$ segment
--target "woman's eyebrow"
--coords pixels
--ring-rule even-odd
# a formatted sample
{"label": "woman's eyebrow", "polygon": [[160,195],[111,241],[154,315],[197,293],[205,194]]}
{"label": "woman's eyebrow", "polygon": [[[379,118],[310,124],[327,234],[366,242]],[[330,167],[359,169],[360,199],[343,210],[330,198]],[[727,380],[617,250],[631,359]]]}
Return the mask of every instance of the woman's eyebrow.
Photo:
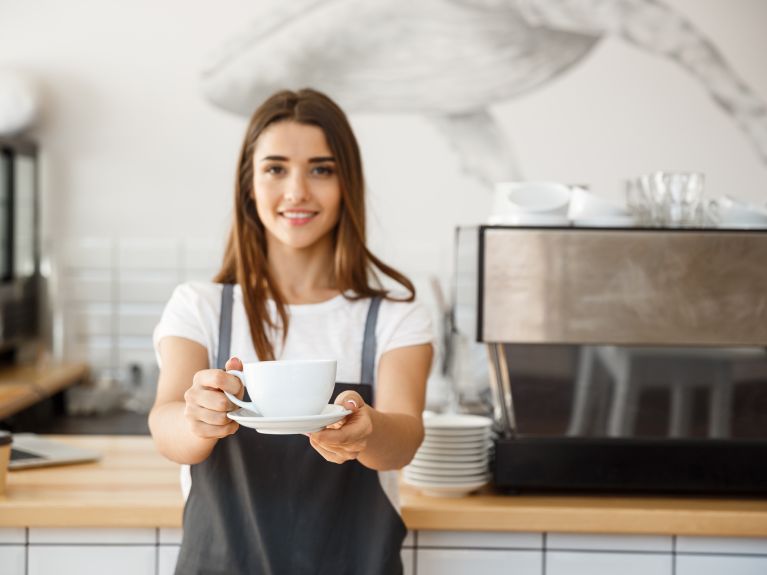
{"label": "woman's eyebrow", "polygon": [[[335,158],[331,156],[322,156],[320,157],[313,157],[308,160],[309,164],[310,163],[335,162]],[[261,162],[268,161],[281,161],[286,162],[289,160],[288,157],[276,155],[271,155],[264,157],[260,160]]]}

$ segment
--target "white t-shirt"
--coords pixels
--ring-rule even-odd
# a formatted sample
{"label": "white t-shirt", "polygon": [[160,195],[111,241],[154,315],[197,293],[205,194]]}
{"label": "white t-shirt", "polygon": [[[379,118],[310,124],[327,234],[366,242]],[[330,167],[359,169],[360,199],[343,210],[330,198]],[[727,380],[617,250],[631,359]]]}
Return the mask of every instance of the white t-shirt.
{"label": "white t-shirt", "polygon": [[[369,299],[350,301],[340,295],[322,303],[287,306],[289,317],[288,335],[283,349],[280,337],[273,338],[276,359],[337,359],[337,382],[359,383],[364,330],[369,304]],[[219,338],[219,325],[222,285],[210,282],[188,282],[177,287],[171,297],[154,332],[153,341],[159,364],[159,342],[165,336],[179,336],[199,343],[207,349],[210,366],[214,368]],[[418,302],[398,302],[384,299],[380,306],[376,328],[377,347],[376,368],[381,355],[392,349],[433,342],[431,319],[428,310]],[[235,285],[233,297],[232,326],[230,356],[236,356],[244,362],[258,361],[252,341],[240,287]],[[269,308],[272,317],[276,317],[276,308],[270,299]]]}
{"label": "white t-shirt", "polygon": [[[289,317],[288,335],[283,348],[280,337],[272,338],[276,359],[337,359],[337,382],[355,384],[360,382],[362,348],[365,324],[370,300],[366,299],[350,301],[340,295],[322,303],[287,306]],[[160,366],[159,341],[168,336],[182,337],[199,343],[207,349],[210,367],[214,367],[218,348],[222,284],[207,282],[189,282],[178,286],[167,304],[153,335],[154,348]],[[397,348],[434,342],[431,320],[428,310],[418,302],[402,302],[383,300],[380,305],[376,328],[376,373],[380,358],[386,352]],[[236,356],[244,362],[258,361],[252,341],[240,287],[235,285],[233,297],[232,324],[230,356]],[[396,509],[399,509],[395,472],[378,472],[383,487]],[[182,466],[181,475],[182,488],[185,499],[192,484],[188,466]],[[276,315],[276,307],[271,300],[268,306],[273,319]]]}

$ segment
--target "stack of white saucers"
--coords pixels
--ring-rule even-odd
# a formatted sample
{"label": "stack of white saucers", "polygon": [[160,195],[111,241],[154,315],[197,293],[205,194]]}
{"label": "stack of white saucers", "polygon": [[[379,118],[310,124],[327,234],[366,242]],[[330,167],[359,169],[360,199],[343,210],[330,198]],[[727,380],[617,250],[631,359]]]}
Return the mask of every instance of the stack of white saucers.
{"label": "stack of white saucers", "polygon": [[460,497],[482,487],[489,479],[489,464],[490,450],[492,446],[491,431],[492,420],[482,416],[455,414],[424,415],[425,438],[412,461],[404,470],[404,481],[416,487],[426,495],[445,497]]}

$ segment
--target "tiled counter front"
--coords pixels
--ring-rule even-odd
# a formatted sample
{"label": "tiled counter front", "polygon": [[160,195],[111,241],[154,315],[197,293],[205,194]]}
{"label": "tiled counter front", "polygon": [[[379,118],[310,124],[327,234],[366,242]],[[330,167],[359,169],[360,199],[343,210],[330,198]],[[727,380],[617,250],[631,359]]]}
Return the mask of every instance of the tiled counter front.
{"label": "tiled counter front", "polygon": [[[767,539],[627,535],[591,535],[548,533],[417,531],[408,534],[402,553],[405,575],[616,575],[764,575],[767,571]],[[0,574],[5,575],[76,575],[107,572],[111,575],[168,575],[173,574],[181,538],[181,530],[169,528],[110,529],[70,528],[2,528],[0,532]]]}

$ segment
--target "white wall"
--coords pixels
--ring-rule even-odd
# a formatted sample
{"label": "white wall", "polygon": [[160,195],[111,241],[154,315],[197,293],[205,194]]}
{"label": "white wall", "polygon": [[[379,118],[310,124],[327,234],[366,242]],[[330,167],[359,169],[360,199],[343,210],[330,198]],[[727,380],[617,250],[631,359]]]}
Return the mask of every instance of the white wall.
{"label": "white wall", "polygon": [[[201,98],[198,73],[207,58],[256,13],[253,1],[223,0],[216,2],[99,2],[92,0],[0,0],[0,66],[25,72],[38,80],[44,92],[44,116],[34,134],[43,148],[46,233],[49,249],[66,240],[92,238],[106,243],[133,240],[202,241],[210,245],[213,261],[229,223],[234,165],[245,120],[217,110]],[[605,196],[621,198],[621,180],[654,169],[692,169],[705,171],[710,194],[728,193],[763,204],[767,197],[767,167],[731,119],[720,111],[698,83],[677,66],[609,37],[583,62],[543,88],[490,110],[509,135],[526,178],[586,183]],[[422,281],[433,272],[448,281],[454,225],[484,221],[491,205],[488,191],[461,171],[458,159],[441,134],[425,118],[406,115],[352,116],[363,149],[370,190],[372,248],[387,260]],[[767,70],[762,59],[767,50],[767,4],[761,0],[668,0],[712,40],[750,87],[767,101]]]}

